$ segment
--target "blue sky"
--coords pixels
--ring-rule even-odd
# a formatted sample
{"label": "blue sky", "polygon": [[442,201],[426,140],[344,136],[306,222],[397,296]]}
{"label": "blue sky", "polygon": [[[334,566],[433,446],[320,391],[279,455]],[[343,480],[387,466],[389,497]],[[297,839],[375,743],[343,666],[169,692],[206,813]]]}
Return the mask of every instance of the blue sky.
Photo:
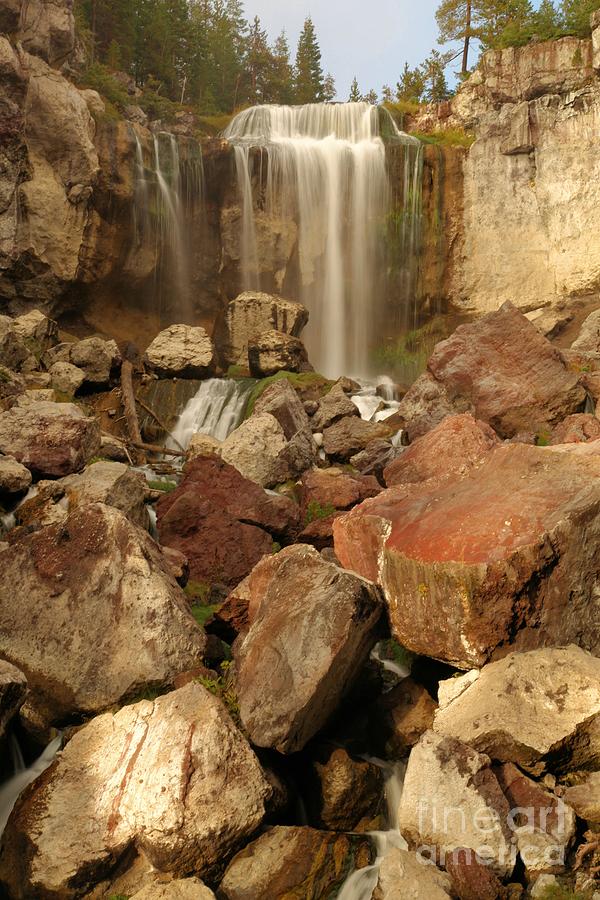
{"label": "blue sky", "polygon": [[365,93],[372,87],[379,93],[383,84],[395,85],[405,61],[414,66],[421,62],[437,43],[437,30],[434,16],[439,0],[367,0],[300,0],[245,0],[246,14],[249,19],[258,14],[272,39],[285,27],[293,54],[305,16],[310,14],[315,24],[322,53],[324,67],[334,75],[340,101],[347,99],[351,81],[354,75],[358,78],[360,89]]}

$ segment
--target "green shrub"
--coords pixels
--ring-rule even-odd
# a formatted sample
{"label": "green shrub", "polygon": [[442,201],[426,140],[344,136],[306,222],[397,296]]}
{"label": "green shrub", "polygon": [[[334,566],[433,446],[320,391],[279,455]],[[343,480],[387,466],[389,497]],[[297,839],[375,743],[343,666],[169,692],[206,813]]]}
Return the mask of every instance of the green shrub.
{"label": "green shrub", "polygon": [[307,525],[314,521],[327,518],[336,512],[336,508],[330,503],[322,505],[316,500],[311,500],[308,504],[305,519],[305,524]]}
{"label": "green shrub", "polygon": [[97,62],[93,62],[83,74],[80,86],[95,90],[110,104],[114,107],[121,109],[130,102],[127,92],[121,83],[115,77],[107,67]]}
{"label": "green shrub", "polygon": [[432,132],[409,132],[412,136],[417,138],[424,143],[440,146],[456,147],[457,146],[468,148],[472,145],[475,140],[475,135],[460,129],[456,128],[454,129],[445,129]]}
{"label": "green shrub", "polygon": [[234,721],[240,725],[239,704],[235,689],[235,681],[232,661],[226,660],[220,664],[220,673],[216,679],[208,677],[200,676],[195,680],[211,693],[221,699],[225,705]]}

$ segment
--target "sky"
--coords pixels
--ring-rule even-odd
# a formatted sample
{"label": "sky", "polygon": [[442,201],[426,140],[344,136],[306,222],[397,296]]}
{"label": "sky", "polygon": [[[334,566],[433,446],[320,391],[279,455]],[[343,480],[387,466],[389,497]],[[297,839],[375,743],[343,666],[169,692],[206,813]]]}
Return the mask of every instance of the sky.
{"label": "sky", "polygon": [[439,0],[334,0],[245,0],[246,15],[249,20],[258,14],[272,41],[285,27],[293,59],[299,34],[306,16],[310,15],[314,22],[322,54],[323,68],[335,77],[339,101],[347,99],[352,79],[356,74],[362,94],[373,88],[379,93],[384,83],[394,87],[406,60],[412,67],[423,61],[433,47],[437,47],[437,30],[434,16]]}

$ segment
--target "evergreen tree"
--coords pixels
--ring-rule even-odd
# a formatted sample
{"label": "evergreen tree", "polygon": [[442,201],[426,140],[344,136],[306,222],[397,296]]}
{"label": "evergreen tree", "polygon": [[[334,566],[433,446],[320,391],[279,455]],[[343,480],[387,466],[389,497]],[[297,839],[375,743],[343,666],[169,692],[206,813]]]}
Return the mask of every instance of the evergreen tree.
{"label": "evergreen tree", "polygon": [[600,0],[562,0],[561,9],[564,22],[564,26],[567,33],[582,37],[590,35],[590,18],[592,13],[600,8]]}
{"label": "evergreen tree", "polygon": [[423,72],[421,66],[412,70],[406,62],[400,78],[397,83],[396,88],[396,96],[399,101],[405,101],[413,103],[418,103],[422,102],[426,87]]}
{"label": "evergreen tree", "polygon": [[428,57],[421,66],[421,70],[424,86],[423,99],[428,102],[440,102],[446,100],[450,95],[445,73],[445,69],[452,55],[451,53],[445,54],[441,54],[438,50],[433,49]]}
{"label": "evergreen tree", "polygon": [[323,100],[326,102],[330,102],[334,100],[336,96],[336,92],[335,79],[331,73],[327,73],[324,80],[323,95]]}
{"label": "evergreen tree", "polygon": [[314,24],[309,16],[305,21],[298,43],[295,66],[295,101],[300,104],[322,102],[324,91],[324,82],[321,64],[321,53],[317,39]]}
{"label": "evergreen tree", "polygon": [[439,44],[445,44],[455,41],[461,41],[463,45],[461,69],[461,73],[465,74],[468,70],[468,61],[471,38],[478,36],[474,27],[476,12],[473,7],[473,0],[443,0],[435,13],[439,32]]}
{"label": "evergreen tree", "polygon": [[478,0],[479,12],[479,24],[477,33],[483,49],[506,46],[526,42],[534,11],[530,0]]}
{"label": "evergreen tree", "polygon": [[535,11],[532,18],[532,31],[538,39],[543,41],[553,39],[561,33],[562,28],[561,17],[552,0],[542,0],[538,10]]}
{"label": "evergreen tree", "polygon": [[378,105],[378,97],[377,93],[374,89],[370,89],[362,98],[366,103],[373,105]]}
{"label": "evergreen tree", "polygon": [[274,102],[286,105],[292,103],[294,98],[294,85],[293,70],[290,61],[290,51],[285,31],[282,31],[277,38],[273,47],[272,55],[273,59],[272,67],[271,90]]}
{"label": "evergreen tree", "polygon": [[392,103],[394,99],[392,90],[388,84],[382,86],[381,94],[383,103]]}
{"label": "evergreen tree", "polygon": [[249,30],[245,63],[246,74],[249,82],[246,90],[245,97],[251,104],[258,104],[273,101],[272,93],[274,60],[270,50],[266,31],[262,29],[259,17],[256,16]]}
{"label": "evergreen tree", "polygon": [[361,95],[356,76],[355,76],[351,84],[350,92],[348,102],[360,102],[362,98]]}

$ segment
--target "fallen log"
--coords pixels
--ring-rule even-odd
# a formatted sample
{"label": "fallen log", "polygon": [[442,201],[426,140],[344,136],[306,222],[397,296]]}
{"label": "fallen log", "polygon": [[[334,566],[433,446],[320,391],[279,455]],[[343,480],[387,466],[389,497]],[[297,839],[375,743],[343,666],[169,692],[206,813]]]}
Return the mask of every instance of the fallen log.
{"label": "fallen log", "polygon": [[[135,403],[135,397],[133,389],[133,365],[127,360],[123,360],[121,368],[121,390],[123,406],[131,445],[137,449],[143,451],[141,433]],[[144,452],[137,454],[136,462],[142,464],[146,461]]]}

